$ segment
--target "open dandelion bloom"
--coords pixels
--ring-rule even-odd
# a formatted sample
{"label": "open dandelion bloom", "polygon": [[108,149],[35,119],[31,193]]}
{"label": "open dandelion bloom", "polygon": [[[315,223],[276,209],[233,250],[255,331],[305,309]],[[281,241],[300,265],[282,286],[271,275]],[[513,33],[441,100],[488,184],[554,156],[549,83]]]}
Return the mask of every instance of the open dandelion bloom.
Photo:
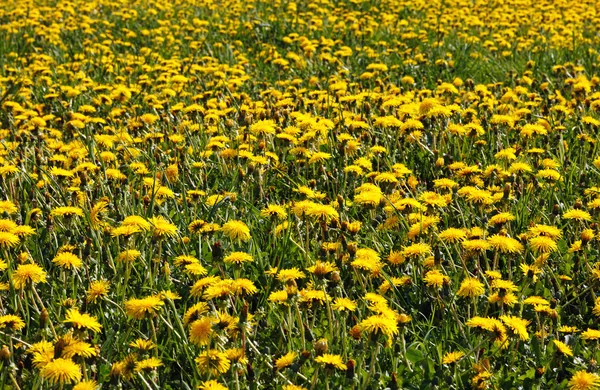
{"label": "open dandelion bloom", "polygon": [[475,278],[468,277],[463,280],[457,293],[458,296],[463,297],[473,298],[481,295],[485,293],[484,284]]}
{"label": "open dandelion bloom", "polygon": [[77,329],[88,329],[94,332],[99,332],[102,327],[95,317],[85,313],[80,313],[78,309],[75,308],[68,311],[63,322],[69,324]]}
{"label": "open dandelion bloom", "polygon": [[10,314],[6,314],[8,315],[4,315],[0,316],[0,329],[5,328],[7,328],[13,330],[20,330],[25,327],[25,322],[18,316]]}
{"label": "open dandelion bloom", "polygon": [[46,282],[46,273],[41,267],[36,264],[22,264],[17,267],[15,272],[13,273],[12,278],[15,288],[20,289],[33,284]]}
{"label": "open dandelion bloom", "polygon": [[454,352],[449,352],[444,355],[442,359],[442,364],[452,364],[457,362],[462,359],[465,355],[465,353],[461,351],[456,351]]}
{"label": "open dandelion bloom", "polygon": [[319,363],[323,365],[327,368],[332,369],[346,370],[347,368],[346,364],[343,363],[341,356],[334,354],[330,354],[326,353],[322,355],[315,358],[315,362]]}
{"label": "open dandelion bloom", "polygon": [[52,360],[43,367],[40,372],[41,376],[53,384],[68,384],[79,381],[82,378],[81,367],[70,359],[57,358]]}
{"label": "open dandelion bloom", "polygon": [[384,335],[389,337],[397,335],[399,330],[395,318],[381,315],[375,315],[367,318],[359,323],[361,330],[375,336],[380,335]]}
{"label": "open dandelion bloom", "polygon": [[201,353],[196,357],[195,361],[200,372],[209,374],[212,376],[219,376],[229,370],[231,364],[225,353],[220,352],[214,349],[210,349],[205,351]]}
{"label": "open dandelion bloom", "polygon": [[594,390],[600,388],[600,378],[597,374],[588,372],[583,370],[575,372],[572,376],[568,383],[569,389],[572,390]]}
{"label": "open dandelion bloom", "polygon": [[139,299],[131,299],[125,302],[124,306],[126,311],[128,315],[136,319],[142,319],[155,314],[160,308],[164,303],[159,297],[155,296],[150,296],[145,298]]}
{"label": "open dandelion bloom", "polygon": [[52,262],[63,268],[68,269],[80,268],[82,265],[82,261],[79,257],[72,253],[68,252],[60,252],[53,258]]}
{"label": "open dandelion bloom", "polygon": [[0,231],[0,248],[6,248],[13,247],[19,244],[20,241],[18,236],[17,235],[10,232],[2,231]]}
{"label": "open dandelion bloom", "polygon": [[[177,236],[178,230],[176,226],[161,216],[159,216],[150,218],[150,222],[153,227],[153,233],[155,236],[160,238],[165,237],[173,237]],[[142,229],[136,225],[131,225],[129,226],[135,226],[138,230]]]}
{"label": "open dandelion bloom", "polygon": [[250,240],[251,236],[250,234],[250,230],[247,225],[243,222],[238,220],[232,220],[227,222],[222,225],[221,230],[230,240],[235,241],[246,241]]}

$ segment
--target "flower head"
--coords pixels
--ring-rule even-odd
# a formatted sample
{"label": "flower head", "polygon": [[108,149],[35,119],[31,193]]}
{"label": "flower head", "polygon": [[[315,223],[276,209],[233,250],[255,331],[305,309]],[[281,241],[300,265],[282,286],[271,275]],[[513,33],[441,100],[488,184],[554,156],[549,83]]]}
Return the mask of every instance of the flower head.
{"label": "flower head", "polygon": [[231,220],[222,225],[221,230],[230,240],[235,241],[247,241],[251,239],[250,231],[248,227],[244,222],[237,220]]}
{"label": "flower head", "polygon": [[46,282],[46,273],[41,267],[36,264],[22,264],[17,267],[15,272],[13,273],[12,278],[15,288],[21,289],[29,285],[42,282]]}
{"label": "flower head", "polygon": [[43,367],[40,372],[42,377],[50,382],[50,383],[67,384],[79,381],[82,375],[80,366],[72,361],[71,359],[58,358],[52,360]]}

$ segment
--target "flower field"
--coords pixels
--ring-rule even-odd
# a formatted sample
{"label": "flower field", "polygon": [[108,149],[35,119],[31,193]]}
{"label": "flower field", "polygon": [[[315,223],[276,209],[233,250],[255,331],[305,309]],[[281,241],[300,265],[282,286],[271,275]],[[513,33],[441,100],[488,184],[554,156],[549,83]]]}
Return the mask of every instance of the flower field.
{"label": "flower field", "polygon": [[593,1],[457,0],[297,0],[136,0],[0,0],[0,389],[285,389],[600,389],[600,77],[600,3]]}

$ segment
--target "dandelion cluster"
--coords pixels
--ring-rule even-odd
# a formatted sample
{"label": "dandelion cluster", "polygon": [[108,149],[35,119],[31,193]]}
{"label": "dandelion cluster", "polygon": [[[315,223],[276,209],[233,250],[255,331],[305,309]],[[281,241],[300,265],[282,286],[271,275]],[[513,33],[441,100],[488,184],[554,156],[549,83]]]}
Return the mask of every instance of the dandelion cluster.
{"label": "dandelion cluster", "polygon": [[600,18],[595,1],[495,1],[238,1],[0,1],[0,362],[0,381],[10,388],[256,388],[309,389],[324,388],[600,388],[597,347],[600,339],[600,152],[598,145],[600,126]]}

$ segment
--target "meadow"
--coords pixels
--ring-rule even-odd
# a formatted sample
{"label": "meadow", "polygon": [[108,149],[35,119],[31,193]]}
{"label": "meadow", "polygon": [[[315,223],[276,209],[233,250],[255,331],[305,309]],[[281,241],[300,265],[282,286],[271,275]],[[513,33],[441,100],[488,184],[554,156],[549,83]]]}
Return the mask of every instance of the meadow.
{"label": "meadow", "polygon": [[0,0],[0,389],[212,389],[352,390],[401,389],[599,389],[600,331],[600,151],[598,147],[600,122],[600,2],[588,0],[413,0],[131,0]]}

